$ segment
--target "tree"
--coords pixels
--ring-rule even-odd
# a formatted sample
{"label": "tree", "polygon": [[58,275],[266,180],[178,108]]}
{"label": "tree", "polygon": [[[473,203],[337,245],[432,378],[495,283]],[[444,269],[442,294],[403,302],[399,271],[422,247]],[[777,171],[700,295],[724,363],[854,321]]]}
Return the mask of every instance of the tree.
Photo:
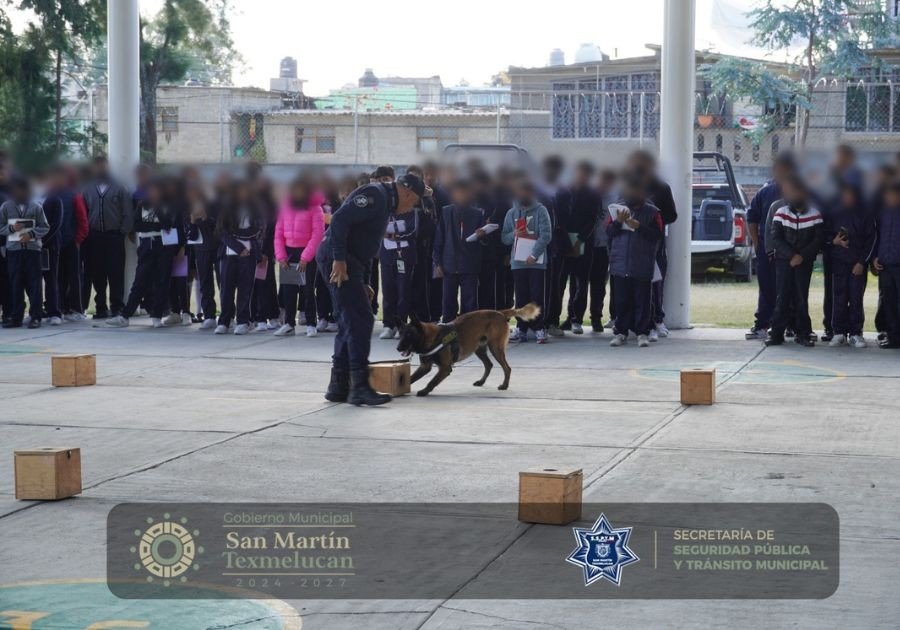
{"label": "tree", "polygon": [[[41,34],[48,48],[52,51],[54,67],[55,105],[54,137],[56,155],[62,155],[62,146],[65,134],[62,123],[62,81],[64,57],[74,57],[98,41],[105,31],[106,23],[106,0],[18,0],[17,5],[19,9],[33,12],[39,21]],[[11,4],[13,0],[6,0]]]}
{"label": "tree", "polygon": [[165,0],[161,9],[151,20],[141,22],[140,65],[141,115],[140,134],[141,149],[145,160],[155,162],[157,146],[157,88],[164,83],[178,83],[188,77],[192,69],[209,68],[208,81],[221,84],[230,82],[231,70],[239,58],[231,37],[228,16],[229,0]]}
{"label": "tree", "polygon": [[[801,147],[806,141],[810,120],[809,106],[816,83],[824,76],[847,78],[854,76],[860,69],[878,63],[868,52],[873,46],[897,36],[900,31],[897,21],[889,18],[881,2],[868,2],[864,0],[791,0],[788,4],[782,0],[766,0],[762,5],[747,14],[753,34],[751,43],[776,51],[790,53],[799,49],[792,62],[801,81],[789,82],[778,77],[775,72],[757,64],[748,63],[740,67],[725,59],[721,60],[709,71],[723,81],[730,75],[732,80],[730,92],[742,92],[736,87],[742,84],[746,87],[757,81],[764,96],[772,86],[786,90],[785,96],[799,105],[797,115],[798,143]],[[744,92],[750,97],[755,89]]]}
{"label": "tree", "polygon": [[42,169],[55,155],[51,120],[54,104],[54,87],[45,72],[50,62],[50,51],[41,31],[29,24],[23,33],[14,33],[6,16],[0,10],[0,140],[13,154],[17,168],[27,173]]}

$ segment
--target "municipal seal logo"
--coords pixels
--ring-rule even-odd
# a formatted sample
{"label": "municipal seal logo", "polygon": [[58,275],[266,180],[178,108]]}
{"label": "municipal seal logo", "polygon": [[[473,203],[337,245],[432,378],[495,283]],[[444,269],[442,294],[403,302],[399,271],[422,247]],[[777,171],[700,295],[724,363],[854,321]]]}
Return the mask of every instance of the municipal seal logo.
{"label": "municipal seal logo", "polygon": [[138,555],[139,562],[134,563],[134,570],[139,571],[145,570],[149,574],[146,579],[149,583],[159,578],[164,586],[169,586],[175,578],[182,583],[188,581],[184,573],[189,569],[197,570],[199,566],[195,561],[196,557],[204,552],[203,547],[197,545],[195,539],[199,534],[199,530],[191,530],[187,528],[188,518],[172,520],[171,514],[165,513],[162,521],[157,522],[151,517],[146,518],[147,528],[134,530],[134,535],[139,538],[138,544],[130,548],[131,552]]}
{"label": "municipal seal logo", "polygon": [[637,562],[640,558],[627,546],[632,532],[632,527],[613,529],[605,516],[602,512],[592,528],[572,528],[578,545],[565,560],[583,569],[585,586],[604,578],[617,586],[621,583],[622,567]]}

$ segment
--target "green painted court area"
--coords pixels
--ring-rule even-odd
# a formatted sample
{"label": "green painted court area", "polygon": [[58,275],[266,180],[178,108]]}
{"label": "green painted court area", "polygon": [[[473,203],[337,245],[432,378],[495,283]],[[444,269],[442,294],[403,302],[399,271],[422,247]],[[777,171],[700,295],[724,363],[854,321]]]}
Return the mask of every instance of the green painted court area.
{"label": "green painted court area", "polygon": [[155,600],[124,600],[112,595],[103,579],[36,582],[0,586],[0,630],[108,630],[129,628],[199,630],[231,627],[264,630],[299,630],[301,623],[296,611],[279,600],[225,599]]}

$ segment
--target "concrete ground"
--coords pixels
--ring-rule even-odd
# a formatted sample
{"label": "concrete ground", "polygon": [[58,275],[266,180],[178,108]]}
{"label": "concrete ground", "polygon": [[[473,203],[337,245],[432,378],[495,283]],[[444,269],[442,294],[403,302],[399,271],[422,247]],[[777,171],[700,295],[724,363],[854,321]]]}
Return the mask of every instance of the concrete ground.
{"label": "concrete ground", "polygon": [[[706,329],[678,332],[648,349],[608,347],[608,335],[553,340],[548,346],[518,345],[509,351],[513,374],[510,391],[496,391],[501,376],[496,370],[484,390],[471,387],[481,368],[467,360],[428,398],[405,397],[386,408],[359,409],[323,401],[332,337],[278,339],[262,334],[216,337],[192,328],[152,330],[141,319],[126,330],[97,330],[85,325],[0,332],[0,445],[0,584],[105,577],[105,521],[111,506],[124,501],[182,501],[257,502],[354,501],[515,502],[519,471],[542,465],[583,468],[585,502],[827,502],[841,518],[841,583],[836,593],[826,600],[605,600],[289,601],[286,627],[325,628],[597,628],[697,627],[896,628],[900,614],[900,424],[897,413],[900,354],[877,349],[765,348],[734,330]],[[60,503],[15,501],[12,451],[45,445],[74,445],[82,448],[84,493]],[[50,354],[88,352],[97,354],[98,386],[57,390],[50,386]],[[718,403],[710,408],[679,405],[678,369],[718,366]],[[82,594],[19,600],[0,587],[0,628],[12,625],[10,612],[42,606],[62,620],[86,607]],[[264,627],[259,619],[196,603],[194,619],[168,627]],[[373,359],[395,358],[394,343],[373,340]],[[89,606],[94,619],[110,619],[102,607],[120,605],[108,595],[104,603]],[[87,627],[46,617],[47,628]]]}

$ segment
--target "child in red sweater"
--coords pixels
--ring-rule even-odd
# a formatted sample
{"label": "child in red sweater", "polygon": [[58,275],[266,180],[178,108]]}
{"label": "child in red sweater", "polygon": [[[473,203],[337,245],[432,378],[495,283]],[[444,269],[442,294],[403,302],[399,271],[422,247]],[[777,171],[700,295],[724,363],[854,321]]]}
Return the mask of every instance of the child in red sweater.
{"label": "child in red sweater", "polygon": [[314,290],[316,275],[315,254],[324,234],[324,216],[322,206],[324,198],[309,179],[301,176],[292,182],[288,195],[279,209],[275,230],[274,242],[275,256],[280,268],[280,281],[279,300],[284,312],[284,324],[275,332],[275,336],[294,336],[298,303],[302,287],[305,317],[307,322],[307,337],[313,337],[317,335],[315,294]]}

